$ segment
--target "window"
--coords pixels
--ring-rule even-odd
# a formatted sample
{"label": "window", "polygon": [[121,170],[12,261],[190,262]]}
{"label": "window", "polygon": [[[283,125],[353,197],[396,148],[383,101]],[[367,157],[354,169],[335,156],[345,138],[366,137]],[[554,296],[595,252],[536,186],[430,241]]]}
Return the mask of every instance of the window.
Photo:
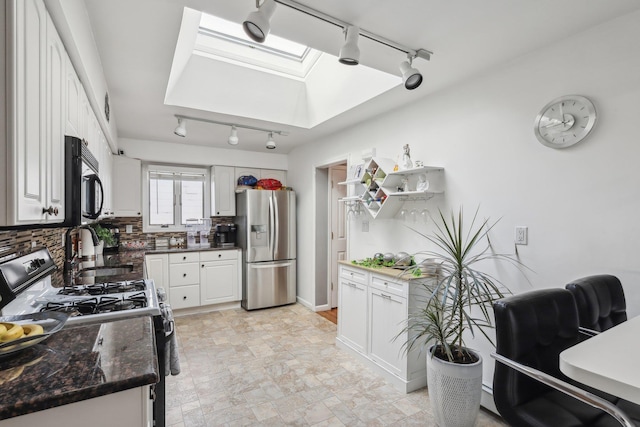
{"label": "window", "polygon": [[145,181],[143,198],[144,208],[144,232],[159,231],[186,231],[185,223],[190,219],[208,218],[210,214],[210,189],[208,169],[187,167],[146,164],[144,168]]}

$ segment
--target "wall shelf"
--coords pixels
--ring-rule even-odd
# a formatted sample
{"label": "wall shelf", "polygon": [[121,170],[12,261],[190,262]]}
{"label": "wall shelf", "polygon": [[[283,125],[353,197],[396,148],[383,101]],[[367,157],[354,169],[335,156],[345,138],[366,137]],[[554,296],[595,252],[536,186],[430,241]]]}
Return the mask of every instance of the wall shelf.
{"label": "wall shelf", "polygon": [[[347,204],[360,203],[373,218],[392,218],[406,201],[426,201],[443,192],[438,186],[440,180],[436,178],[445,170],[441,167],[425,166],[403,170],[393,171],[395,163],[392,159],[374,157],[362,165],[354,169],[359,171],[359,176],[352,177],[337,184],[344,185],[354,185],[354,195],[340,199]],[[401,191],[405,181],[410,189],[417,187],[419,179],[428,180],[429,184],[428,190],[422,191],[413,190],[409,191]]]}

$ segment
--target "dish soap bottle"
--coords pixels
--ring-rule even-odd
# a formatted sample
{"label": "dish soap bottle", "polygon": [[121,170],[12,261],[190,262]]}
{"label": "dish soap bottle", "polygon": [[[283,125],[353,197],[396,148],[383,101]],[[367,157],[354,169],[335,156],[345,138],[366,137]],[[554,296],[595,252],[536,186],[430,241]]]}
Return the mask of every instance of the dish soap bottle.
{"label": "dish soap bottle", "polygon": [[410,157],[410,149],[408,144],[405,144],[403,148],[404,150],[401,163],[401,169],[409,169],[413,168],[413,163]]}

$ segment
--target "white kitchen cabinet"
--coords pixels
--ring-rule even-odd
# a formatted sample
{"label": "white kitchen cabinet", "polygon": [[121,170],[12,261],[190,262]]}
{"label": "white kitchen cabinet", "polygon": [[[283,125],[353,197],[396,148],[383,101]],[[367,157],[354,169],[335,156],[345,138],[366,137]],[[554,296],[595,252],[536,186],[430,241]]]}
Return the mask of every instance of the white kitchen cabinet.
{"label": "white kitchen cabinet", "polygon": [[383,376],[396,388],[407,393],[426,386],[426,354],[417,348],[408,353],[404,351],[403,344],[407,341],[408,333],[403,330],[409,320],[409,314],[420,307],[425,298],[424,283],[428,284],[431,278],[399,277],[399,272],[389,269],[382,273],[377,269],[372,269],[341,263],[339,273],[339,300],[337,345],[355,355],[371,368]]}
{"label": "white kitchen cabinet", "polygon": [[169,253],[169,302],[174,309],[194,307],[200,305],[200,289],[199,256],[198,252]]}
{"label": "white kitchen cabinet", "polygon": [[240,290],[239,251],[224,250],[226,251],[212,251],[200,252],[200,287],[201,297],[200,304],[205,305],[231,302],[240,300]]}
{"label": "white kitchen cabinet", "polygon": [[339,288],[338,332],[340,339],[357,351],[366,355],[367,345],[367,286],[341,277],[339,281],[340,290]]}
{"label": "white kitchen cabinet", "polygon": [[235,216],[235,168],[226,166],[211,166],[211,186],[213,206],[211,211],[213,216]]}
{"label": "white kitchen cabinet", "polygon": [[157,287],[162,287],[167,291],[169,287],[169,265],[168,254],[150,254],[145,256],[145,277],[148,279],[152,279]]}
{"label": "white kitchen cabinet", "polygon": [[404,342],[402,335],[396,339],[400,331],[399,327],[407,320],[407,299],[402,297],[370,287],[369,292],[369,304],[370,308],[368,321],[370,341],[368,353],[371,359],[392,373],[399,376],[406,376],[407,363],[403,363],[402,346]]}
{"label": "white kitchen cabinet", "polygon": [[114,215],[118,217],[141,217],[142,184],[141,161],[120,155],[115,155],[110,157],[112,158],[112,203]]}
{"label": "white kitchen cabinet", "polygon": [[63,140],[64,130],[66,53],[42,0],[7,1],[7,33],[14,36],[7,38],[5,57],[7,61],[7,138],[0,138],[0,157],[7,159],[6,167],[0,174],[0,186],[4,187],[6,203],[2,203],[4,209],[0,215],[0,226],[8,226],[62,222],[64,218],[64,159]]}
{"label": "white kitchen cabinet", "polygon": [[80,128],[81,124],[80,111],[80,107],[81,93],[83,89],[72,63],[67,54],[65,59],[66,71],[66,91],[65,134],[68,135],[80,138],[81,137]]}
{"label": "white kitchen cabinet", "polygon": [[[0,420],[0,427],[31,427],[36,426],[59,427],[83,427],[89,425],[93,427],[153,427],[152,410],[152,400],[150,396],[150,386],[144,386],[130,389],[98,397],[80,401],[12,418]],[[108,416],[96,416],[96,414],[108,414]],[[87,420],[91,420],[88,424]]]}

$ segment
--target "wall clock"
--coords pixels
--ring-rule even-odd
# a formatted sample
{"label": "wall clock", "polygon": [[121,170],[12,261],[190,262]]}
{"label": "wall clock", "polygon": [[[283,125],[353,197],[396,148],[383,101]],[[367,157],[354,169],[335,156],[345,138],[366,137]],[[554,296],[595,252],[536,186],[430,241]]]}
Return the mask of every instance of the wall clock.
{"label": "wall clock", "polygon": [[541,143],[549,147],[556,148],[565,148],[575,144],[583,140],[590,132],[594,126],[596,121],[596,111],[592,102],[588,99],[582,96],[574,95],[568,95],[555,99],[542,108],[535,120],[534,127],[534,131],[537,138]]}

